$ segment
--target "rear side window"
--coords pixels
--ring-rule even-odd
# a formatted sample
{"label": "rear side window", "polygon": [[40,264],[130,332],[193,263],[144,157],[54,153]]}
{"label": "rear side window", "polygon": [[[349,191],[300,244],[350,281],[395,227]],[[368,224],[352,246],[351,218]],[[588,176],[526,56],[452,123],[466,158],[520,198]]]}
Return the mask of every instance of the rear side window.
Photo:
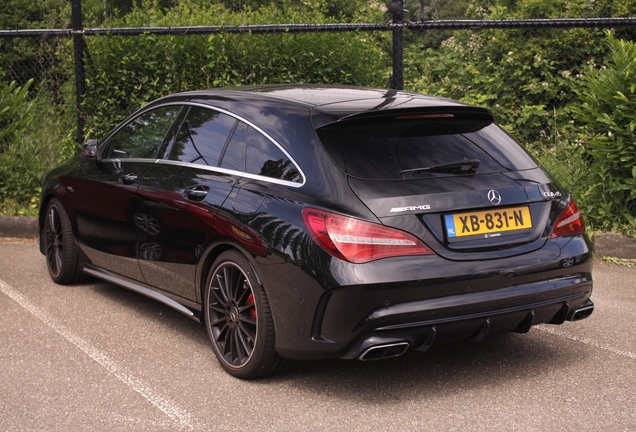
{"label": "rear side window", "polygon": [[[370,121],[352,121],[328,126],[317,131],[319,138],[334,161],[351,176],[369,179],[396,179],[467,174],[492,173],[537,168],[536,164],[518,144],[492,122],[489,116],[471,116],[464,114],[449,114],[436,117],[411,115],[399,117],[392,116]],[[461,171],[471,167],[473,161],[478,161],[470,171]]]}
{"label": "rear side window", "polygon": [[221,161],[220,167],[243,172],[245,171],[245,163],[246,141],[248,126],[242,122],[238,122],[235,130],[229,142]]}
{"label": "rear side window", "polygon": [[247,136],[246,172],[259,175],[299,183],[303,182],[301,176],[297,168],[285,154],[271,141],[257,130],[249,126]]}
{"label": "rear side window", "polygon": [[222,151],[230,135],[236,120],[230,116],[214,110],[200,107],[192,107],[183,122],[169,156],[170,160],[216,166],[219,160]]}

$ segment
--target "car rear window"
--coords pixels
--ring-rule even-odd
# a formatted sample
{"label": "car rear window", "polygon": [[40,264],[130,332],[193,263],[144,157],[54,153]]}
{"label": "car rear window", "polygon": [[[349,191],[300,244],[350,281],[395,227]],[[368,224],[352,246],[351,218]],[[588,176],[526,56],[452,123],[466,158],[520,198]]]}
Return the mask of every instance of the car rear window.
{"label": "car rear window", "polygon": [[[333,160],[348,174],[357,178],[376,179],[398,179],[418,177],[489,173],[537,168],[536,163],[515,141],[493,123],[489,116],[458,114],[433,114],[429,113],[340,122],[317,130],[318,136]],[[479,161],[474,168],[466,171],[472,161]]]}

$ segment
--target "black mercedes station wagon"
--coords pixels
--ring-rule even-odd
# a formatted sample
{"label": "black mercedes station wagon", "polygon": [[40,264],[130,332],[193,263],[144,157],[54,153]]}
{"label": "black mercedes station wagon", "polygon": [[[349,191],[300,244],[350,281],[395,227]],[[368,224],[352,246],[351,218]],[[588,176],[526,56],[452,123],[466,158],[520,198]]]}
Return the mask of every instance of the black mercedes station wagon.
{"label": "black mercedes station wagon", "polygon": [[479,341],[496,332],[528,332],[535,324],[582,320],[592,314],[592,247],[574,199],[508,135],[495,125],[490,111],[449,100],[398,91],[313,85],[234,88],[181,93],[156,100],[135,113],[101,140],[87,141],[81,154],[45,175],[40,214],[40,246],[53,281],[64,285],[93,277],[127,288],[159,301],[203,323],[218,361],[227,372],[238,378],[255,378],[283,370],[290,359],[347,359],[374,360],[398,356],[411,349],[425,351],[435,344],[462,340]]}

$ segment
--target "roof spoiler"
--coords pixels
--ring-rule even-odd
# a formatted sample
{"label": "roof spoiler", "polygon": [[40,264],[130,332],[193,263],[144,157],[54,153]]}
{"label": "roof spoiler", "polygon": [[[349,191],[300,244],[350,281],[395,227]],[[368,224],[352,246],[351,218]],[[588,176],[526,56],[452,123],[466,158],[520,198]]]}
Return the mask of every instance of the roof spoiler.
{"label": "roof spoiler", "polygon": [[311,110],[311,119],[314,129],[318,129],[339,123],[361,121],[365,121],[382,118],[385,119],[392,117],[398,120],[414,120],[418,118],[424,119],[428,118],[475,117],[494,122],[494,117],[490,109],[471,106],[441,106],[423,107],[400,109],[376,109],[353,113],[349,110],[344,109],[336,110],[329,106],[324,106],[316,107]]}

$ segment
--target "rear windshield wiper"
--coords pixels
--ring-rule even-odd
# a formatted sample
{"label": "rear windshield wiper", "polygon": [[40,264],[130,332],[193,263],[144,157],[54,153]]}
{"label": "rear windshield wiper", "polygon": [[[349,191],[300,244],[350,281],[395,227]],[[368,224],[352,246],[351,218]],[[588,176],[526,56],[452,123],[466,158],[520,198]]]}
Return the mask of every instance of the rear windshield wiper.
{"label": "rear windshield wiper", "polygon": [[407,174],[419,172],[445,172],[465,174],[471,173],[475,173],[480,164],[480,159],[474,159],[472,160],[465,160],[432,166],[412,169],[402,170],[400,174]]}

